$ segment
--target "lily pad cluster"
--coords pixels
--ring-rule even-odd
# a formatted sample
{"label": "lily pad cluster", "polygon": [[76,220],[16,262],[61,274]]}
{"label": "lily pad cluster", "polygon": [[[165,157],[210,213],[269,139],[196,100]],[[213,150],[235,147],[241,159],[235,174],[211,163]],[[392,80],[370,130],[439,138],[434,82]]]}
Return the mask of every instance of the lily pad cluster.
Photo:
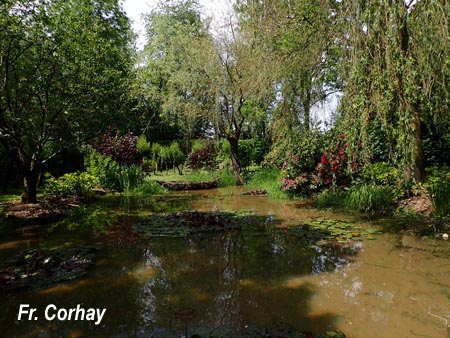
{"label": "lily pad cluster", "polygon": [[96,246],[76,248],[56,248],[47,250],[45,249],[32,249],[18,252],[16,256],[10,259],[0,262],[0,290],[7,291],[28,287],[39,288],[48,286],[62,282],[72,280],[81,277],[87,273],[87,268],[94,262]]}
{"label": "lily pad cluster", "polygon": [[142,234],[147,237],[184,237],[191,233],[208,232],[220,231],[238,229],[242,229],[242,217],[238,217],[236,214],[223,212],[207,212],[194,211],[190,212],[178,212],[166,215],[155,215],[150,217],[146,220],[136,224],[132,227],[134,231]]}
{"label": "lily pad cluster", "polygon": [[359,227],[355,224],[356,223],[322,218],[316,218],[318,219],[304,220],[300,225],[284,228],[284,232],[294,236],[309,240],[310,242],[314,242],[318,245],[327,245],[337,243],[345,246],[352,242],[358,242],[364,239],[376,239],[375,235],[381,233],[378,229],[367,229]]}

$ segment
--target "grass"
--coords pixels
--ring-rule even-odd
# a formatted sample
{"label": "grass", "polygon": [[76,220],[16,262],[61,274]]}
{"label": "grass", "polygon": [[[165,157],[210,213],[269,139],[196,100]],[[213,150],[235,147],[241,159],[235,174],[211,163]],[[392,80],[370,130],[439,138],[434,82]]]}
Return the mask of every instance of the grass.
{"label": "grass", "polygon": [[318,208],[325,208],[329,207],[336,208],[340,208],[362,212],[371,213],[378,213],[387,211],[392,209],[395,203],[395,201],[391,187],[369,184],[359,184],[361,185],[356,185],[346,190],[339,189],[334,191],[328,190],[322,192],[316,195],[315,199],[315,203]]}
{"label": "grass", "polygon": [[228,186],[232,186],[236,184],[236,180],[231,170],[225,169],[219,170],[185,170],[183,175],[179,175],[178,173],[174,173],[171,169],[167,172],[152,174],[150,177],[151,180],[174,181],[200,182],[204,182],[211,181],[217,178],[220,178],[219,186],[222,187]]}
{"label": "grass", "polygon": [[289,198],[288,194],[281,190],[279,183],[282,174],[280,170],[275,168],[261,168],[254,173],[247,184],[248,187],[266,190],[269,196],[273,198],[281,199],[285,199]]}
{"label": "grass", "polygon": [[161,195],[167,193],[168,190],[153,180],[149,177],[145,177],[140,185],[134,188],[131,193],[132,195],[137,194],[142,194]]}

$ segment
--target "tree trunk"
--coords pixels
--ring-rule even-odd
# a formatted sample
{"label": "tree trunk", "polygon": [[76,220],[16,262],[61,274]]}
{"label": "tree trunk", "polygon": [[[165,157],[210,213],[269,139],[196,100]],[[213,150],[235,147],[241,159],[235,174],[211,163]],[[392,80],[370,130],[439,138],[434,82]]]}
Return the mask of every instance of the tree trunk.
{"label": "tree trunk", "polygon": [[414,175],[415,180],[421,183],[425,182],[425,164],[422,146],[422,138],[420,126],[420,119],[419,114],[416,110],[414,113],[413,139],[414,137],[413,155],[414,157],[412,165],[412,168],[407,168],[405,175],[407,181],[411,181]]}
{"label": "tree trunk", "polygon": [[238,160],[238,139],[234,137],[230,137],[226,139],[229,141],[231,150],[231,161],[234,175],[235,175],[237,185],[243,185],[244,181],[241,175],[241,169]]}
{"label": "tree trunk", "polygon": [[27,171],[24,176],[24,191],[22,195],[22,202],[25,203],[37,203],[37,192],[38,176],[39,176],[36,170],[30,170],[32,171]]}

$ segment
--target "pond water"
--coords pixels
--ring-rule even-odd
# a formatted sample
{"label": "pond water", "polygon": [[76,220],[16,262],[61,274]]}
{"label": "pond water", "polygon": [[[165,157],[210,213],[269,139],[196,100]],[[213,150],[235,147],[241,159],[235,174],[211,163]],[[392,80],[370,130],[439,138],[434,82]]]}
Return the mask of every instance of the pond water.
{"label": "pond water", "polygon": [[[318,245],[314,233],[289,231],[300,224],[336,221],[352,225],[352,232],[378,229],[380,224],[389,224],[389,220],[370,222],[358,216],[339,214],[316,210],[308,202],[275,200],[266,197],[242,196],[242,188],[225,188],[213,190],[175,194],[158,199],[150,198],[128,199],[123,197],[103,200],[98,206],[79,212],[65,222],[38,228],[30,227],[0,242],[0,256],[3,260],[29,248],[49,248],[61,246],[98,246],[93,266],[88,267],[86,276],[60,284],[0,293],[0,337],[181,337],[187,329],[189,336],[195,332],[205,336],[220,336],[227,332],[230,338],[236,330],[276,330],[281,328],[304,332],[342,331],[349,337],[448,337],[447,326],[450,315],[450,243],[439,239],[414,238],[406,234],[378,234],[371,236],[350,238],[345,245],[327,244]],[[153,230],[152,236],[142,239],[127,231],[135,224],[155,224],[162,222],[161,213],[173,215],[167,221],[183,223],[179,218],[184,211],[203,211],[201,218],[212,215],[217,219],[221,213],[233,212],[233,223],[242,226],[226,230],[189,233],[180,236],[178,232],[163,232],[162,227]],[[100,324],[84,321],[48,321],[43,318],[44,310],[51,303],[60,308],[74,308],[79,304],[85,308],[105,308],[106,312]],[[37,310],[39,320],[16,320],[20,304],[28,304]],[[106,236],[105,229],[117,229]]]}

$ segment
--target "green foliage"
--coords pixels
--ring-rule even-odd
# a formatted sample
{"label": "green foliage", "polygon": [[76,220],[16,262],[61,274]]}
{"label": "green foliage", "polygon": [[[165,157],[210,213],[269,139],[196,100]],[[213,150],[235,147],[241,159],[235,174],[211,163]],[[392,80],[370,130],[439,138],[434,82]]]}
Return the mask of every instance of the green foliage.
{"label": "green foliage", "polygon": [[111,190],[121,190],[121,185],[119,177],[120,165],[114,161],[111,157],[100,153],[95,150],[91,149],[87,149],[85,157],[85,166],[88,173],[93,176],[97,177],[101,186]]}
{"label": "green foliage", "polygon": [[142,185],[144,177],[143,174],[142,167],[137,165],[132,165],[130,166],[120,166],[119,172],[117,174],[118,179],[119,183],[119,190],[127,193],[132,192],[136,188]]}
{"label": "green foliage", "polygon": [[437,218],[441,218],[446,217],[450,215],[450,167],[444,167],[440,168],[429,168],[429,175],[425,187],[427,188],[429,196],[433,204],[434,209],[434,213]]}
{"label": "green foliage", "polygon": [[291,166],[291,176],[295,177],[301,174],[315,171],[317,163],[319,162],[322,151],[324,140],[324,136],[317,131],[304,131],[298,134],[296,134],[291,130],[277,140],[273,145],[271,150],[265,157],[263,165],[275,166],[281,168],[286,161],[294,160],[296,164]]}
{"label": "green foliage", "polygon": [[0,2],[0,92],[1,112],[0,133],[4,146],[20,165],[21,174],[25,176],[30,192],[30,199],[35,201],[37,178],[48,160],[65,149],[74,147],[83,141],[92,138],[109,125],[116,123],[123,117],[128,81],[132,64],[130,43],[131,39],[131,29],[127,18],[117,0],[93,1],[44,1],[12,0]]}
{"label": "green foliage", "polygon": [[195,139],[192,141],[191,148],[191,153],[202,150],[203,149],[208,147],[210,142],[208,140],[204,139]]}
{"label": "green foliage", "polygon": [[377,163],[366,164],[362,171],[361,176],[364,182],[370,183],[375,185],[394,186],[400,184],[401,178],[401,173],[397,168],[390,164],[386,162],[375,162]]}
{"label": "green foliage", "polygon": [[219,174],[218,176],[220,179],[219,183],[219,187],[234,186],[236,185],[236,178],[233,173],[229,168],[224,168],[226,169],[219,170],[218,173]]}
{"label": "green foliage", "polygon": [[[263,161],[264,157],[268,151],[268,144],[262,140],[254,139],[243,139],[245,140],[240,140],[238,145],[239,149],[238,156],[240,164],[243,168],[248,168],[251,164],[259,165]],[[224,144],[227,143],[229,142],[224,142]],[[229,151],[231,149],[226,149]]]}
{"label": "green foliage", "polygon": [[344,207],[347,209],[370,213],[376,213],[388,211],[394,206],[395,202],[394,196],[390,187],[374,185],[375,184],[362,184],[353,186],[348,190],[346,192],[346,196],[344,200]]}
{"label": "green foliage", "polygon": [[247,186],[257,188],[262,190],[266,190],[269,196],[273,198],[283,199],[290,197],[287,193],[281,190],[279,183],[283,174],[281,170],[273,167],[267,167],[259,170],[251,176]]}
{"label": "green foliage", "polygon": [[152,152],[152,148],[148,141],[147,140],[145,135],[140,135],[137,140],[136,146],[138,154],[142,157],[147,157],[151,156]]}
{"label": "green foliage", "polygon": [[374,213],[378,213],[390,211],[395,206],[395,199],[393,194],[391,188],[384,186],[379,186],[372,184],[360,184],[351,187],[350,189],[324,190],[315,196],[315,203],[317,207],[322,208],[330,207],[337,208],[342,208],[359,212]]}
{"label": "green foliage", "polygon": [[150,177],[145,177],[140,185],[139,185],[133,189],[132,193],[135,194],[157,195],[161,195],[167,193],[167,189],[166,189],[156,182],[150,179]]}
{"label": "green foliage", "polygon": [[248,168],[252,163],[255,157],[255,151],[254,144],[253,140],[239,140],[238,147],[238,154],[239,164],[240,164],[242,168]]}
{"label": "green foliage", "polygon": [[[179,143],[175,141],[174,140],[168,148],[168,156],[170,163],[174,168],[179,166],[185,162],[186,156],[181,149]],[[179,172],[181,175],[181,171],[179,168]]]}
{"label": "green foliage", "polygon": [[87,172],[91,175],[96,177],[101,185],[106,188],[112,190],[129,192],[141,184],[143,179],[143,171],[141,166],[137,165],[129,165],[131,166],[120,165],[107,155],[101,154],[95,150],[88,149],[85,156],[85,165]]}
{"label": "green foliage", "polygon": [[344,201],[346,197],[346,191],[341,189],[335,190],[324,190],[320,192],[314,196],[314,200],[316,207],[321,208],[334,208],[338,209],[344,207]]}
{"label": "green foliage", "polygon": [[57,179],[52,177],[48,178],[45,183],[43,191],[45,195],[50,196],[64,197],[75,196],[87,196],[92,195],[92,189],[99,184],[98,178],[86,172],[77,172],[73,173],[68,173],[64,175]]}

